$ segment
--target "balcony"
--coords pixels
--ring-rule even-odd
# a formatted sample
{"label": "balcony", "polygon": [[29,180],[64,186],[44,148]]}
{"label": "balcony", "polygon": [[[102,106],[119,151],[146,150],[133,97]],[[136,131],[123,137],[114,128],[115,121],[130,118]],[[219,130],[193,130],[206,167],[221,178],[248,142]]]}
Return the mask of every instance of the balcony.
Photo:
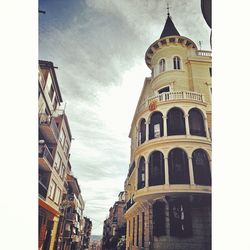
{"label": "balcony", "polygon": [[201,50],[197,50],[196,53],[197,56],[202,56],[211,57],[212,56],[212,52],[211,51]]}
{"label": "balcony", "polygon": [[58,129],[54,118],[43,113],[39,115],[40,133],[42,134],[46,142],[53,144],[56,144],[58,140],[59,136],[59,131]]}
{"label": "balcony", "polygon": [[47,194],[47,190],[48,190],[45,184],[43,184],[39,179],[39,197],[44,198],[42,199],[46,199]]}
{"label": "balcony", "polygon": [[39,167],[40,167],[45,171],[52,171],[53,161],[53,157],[50,152],[46,145],[39,145]]}
{"label": "balcony", "polygon": [[145,111],[145,110],[149,109],[149,106],[153,103],[157,104],[158,103],[165,103],[177,100],[184,100],[196,102],[203,104],[205,104],[205,100],[203,95],[199,93],[195,92],[187,91],[177,91],[173,92],[166,92],[147,98],[147,100],[138,107],[138,113]]}

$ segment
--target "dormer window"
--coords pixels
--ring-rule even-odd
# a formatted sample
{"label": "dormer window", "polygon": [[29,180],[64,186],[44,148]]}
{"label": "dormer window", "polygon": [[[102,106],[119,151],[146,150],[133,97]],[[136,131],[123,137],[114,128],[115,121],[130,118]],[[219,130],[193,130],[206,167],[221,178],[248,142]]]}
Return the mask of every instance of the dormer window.
{"label": "dormer window", "polygon": [[159,71],[160,73],[165,71],[165,66],[166,62],[165,64],[165,59],[161,59],[159,65],[160,69],[159,67]]}
{"label": "dormer window", "polygon": [[181,66],[180,68],[180,58],[177,56],[176,55],[173,59],[173,63],[174,69],[180,70]]}

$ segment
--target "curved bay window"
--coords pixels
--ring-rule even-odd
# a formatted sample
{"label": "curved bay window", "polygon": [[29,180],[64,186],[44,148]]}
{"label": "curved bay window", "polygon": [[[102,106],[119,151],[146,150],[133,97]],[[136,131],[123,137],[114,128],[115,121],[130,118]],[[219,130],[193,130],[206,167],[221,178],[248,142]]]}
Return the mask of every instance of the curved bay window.
{"label": "curved bay window", "polygon": [[143,157],[142,156],[139,162],[138,173],[138,190],[145,187],[145,158]]}
{"label": "curved bay window", "polygon": [[149,161],[149,186],[162,185],[165,183],[165,179],[164,162],[164,158],[163,154],[159,151],[153,151],[155,152],[151,153]]}
{"label": "curved bay window", "polygon": [[204,136],[205,138],[206,134],[204,124],[204,120],[200,110],[196,109],[198,108],[194,108],[189,111],[189,121],[190,133],[191,135]]}
{"label": "curved bay window", "polygon": [[161,59],[159,63],[159,71],[160,73],[165,71],[165,68],[166,64],[165,59]]}
{"label": "curved bay window", "polygon": [[173,63],[174,69],[176,69],[180,70],[181,68],[180,57],[176,56],[173,58]]}
{"label": "curved bay window", "polygon": [[139,137],[138,139],[139,141],[138,140],[139,145],[145,142],[146,138],[146,124],[145,119],[142,119],[140,123],[139,133]]}
{"label": "curved bay window", "polygon": [[167,134],[170,135],[182,135],[186,134],[185,121],[184,115],[183,111],[179,108],[171,108],[167,114]]}
{"label": "curved bay window", "polygon": [[171,236],[182,237],[187,237],[192,235],[192,227],[191,210],[190,205],[188,201],[184,199],[176,199],[178,200],[173,200],[169,202],[169,209],[170,229],[170,234]]}
{"label": "curved bay window", "polygon": [[149,127],[149,139],[153,139],[155,138],[162,137],[163,135],[163,122],[162,113],[157,111],[158,112],[154,112],[151,117]]}
{"label": "curved bay window", "polygon": [[168,157],[169,177],[169,183],[172,184],[189,184],[190,182],[189,171],[187,153],[186,155],[185,151],[179,148],[175,148],[170,151]]}
{"label": "curved bay window", "polygon": [[153,235],[155,236],[159,236],[166,235],[166,224],[165,219],[166,221],[165,210],[165,204],[164,202],[156,201],[153,205],[152,210],[153,208]]}
{"label": "curved bay window", "polygon": [[198,149],[194,151],[192,155],[192,160],[194,175],[194,180],[195,184],[202,185],[211,185],[211,176],[209,160],[208,161],[207,153],[202,149]]}

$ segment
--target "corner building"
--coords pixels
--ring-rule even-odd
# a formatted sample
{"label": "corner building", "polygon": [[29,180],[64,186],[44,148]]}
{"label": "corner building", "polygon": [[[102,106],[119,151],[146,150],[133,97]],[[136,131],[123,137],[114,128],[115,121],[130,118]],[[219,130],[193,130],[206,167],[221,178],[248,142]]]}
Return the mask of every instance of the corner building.
{"label": "corner building", "polygon": [[127,225],[126,234],[126,249],[198,250],[211,250],[211,90],[211,51],[198,50],[196,44],[190,39],[180,35],[168,13],[165,25],[159,40],[155,41],[146,51],[145,60],[152,73],[150,77],[146,77],[133,119],[129,136],[131,140],[131,155],[129,171],[125,182],[126,206],[125,216]]}

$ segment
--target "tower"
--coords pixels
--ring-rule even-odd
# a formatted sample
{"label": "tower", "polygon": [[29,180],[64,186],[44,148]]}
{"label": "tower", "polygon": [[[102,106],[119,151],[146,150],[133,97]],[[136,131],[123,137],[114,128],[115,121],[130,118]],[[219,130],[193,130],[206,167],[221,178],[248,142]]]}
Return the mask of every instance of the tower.
{"label": "tower", "polygon": [[125,216],[127,224],[126,237],[126,249],[151,249],[206,250],[211,249],[211,89],[211,52],[198,50],[196,44],[189,38],[180,35],[169,14],[159,39],[150,45],[145,55],[145,60],[152,73],[150,77],[146,77],[132,122],[129,136],[131,140],[131,150],[130,165],[125,184],[126,203]]}

